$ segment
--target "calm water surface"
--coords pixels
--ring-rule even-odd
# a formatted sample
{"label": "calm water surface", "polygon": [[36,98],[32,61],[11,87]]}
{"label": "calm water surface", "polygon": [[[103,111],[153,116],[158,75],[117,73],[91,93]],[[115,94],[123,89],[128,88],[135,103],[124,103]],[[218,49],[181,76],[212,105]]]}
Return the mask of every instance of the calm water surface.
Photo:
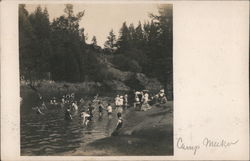
{"label": "calm water surface", "polygon": [[37,112],[31,108],[33,107],[21,107],[21,155],[54,155],[59,154],[64,152],[73,151],[81,147],[83,147],[87,144],[98,139],[110,136],[114,129],[116,125],[117,119],[115,113],[113,113],[113,119],[108,119],[106,111],[104,111],[104,115],[100,119],[98,109],[94,113],[94,117],[93,121],[89,122],[88,126],[86,127],[82,124],[82,120],[80,114],[81,109],[72,113],[73,120],[69,121],[64,119],[64,109],[58,107],[52,106],[48,106],[48,109],[41,110],[46,114],[42,115],[35,113]]}

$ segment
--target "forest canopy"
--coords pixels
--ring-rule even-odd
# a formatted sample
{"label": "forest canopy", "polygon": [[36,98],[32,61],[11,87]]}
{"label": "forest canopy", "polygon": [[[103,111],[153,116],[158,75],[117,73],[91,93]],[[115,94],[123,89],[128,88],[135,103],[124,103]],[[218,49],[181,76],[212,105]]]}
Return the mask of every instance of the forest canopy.
{"label": "forest canopy", "polygon": [[64,14],[50,22],[48,10],[38,6],[32,14],[26,10],[25,5],[19,5],[19,45],[20,67],[20,73],[23,78],[31,82],[43,79],[49,79],[54,81],[77,82],[91,81],[100,82],[113,79],[112,74],[108,73],[108,66],[103,63],[103,58],[107,59],[116,68],[122,71],[127,71],[137,73],[142,73],[151,78],[157,78],[165,87],[169,84],[172,88],[173,80],[173,66],[172,62],[173,52],[173,35],[172,5],[163,5],[159,6],[157,15],[149,14],[151,21],[142,23],[132,24],[128,24],[125,21],[121,26],[119,34],[115,35],[114,31],[111,29],[103,48],[97,45],[98,39],[95,35],[90,44],[86,43],[87,37],[84,28],[80,28],[79,22],[84,18],[85,10],[75,14],[72,4],[65,5]]}

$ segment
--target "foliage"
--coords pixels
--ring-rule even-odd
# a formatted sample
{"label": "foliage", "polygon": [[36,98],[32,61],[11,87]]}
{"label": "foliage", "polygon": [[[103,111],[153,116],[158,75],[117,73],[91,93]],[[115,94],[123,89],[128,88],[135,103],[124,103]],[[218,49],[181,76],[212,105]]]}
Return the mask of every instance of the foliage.
{"label": "foliage", "polygon": [[118,55],[115,55],[112,61],[112,63],[120,69],[124,71],[140,72],[142,71],[142,69],[138,62],[137,61],[130,58],[124,55],[120,55],[122,54]]}
{"label": "foliage", "polygon": [[136,73],[141,72],[145,74],[149,77],[153,77],[162,82],[167,89],[173,89],[173,65],[172,60],[173,52],[172,5],[161,5],[158,10],[160,12],[156,15],[150,13],[151,21],[142,23],[138,21],[138,25],[123,23],[117,38],[113,30],[110,31],[103,49],[97,45],[97,40],[94,35],[91,45],[86,43],[87,36],[84,29],[79,27],[79,23],[86,12],[84,11],[75,14],[73,10],[73,5],[65,4],[64,14],[50,22],[47,9],[42,9],[40,6],[31,14],[25,9],[25,5],[19,5],[19,29],[20,67],[21,75],[31,83],[37,80],[46,78],[44,77],[50,73],[50,79],[57,81],[75,82],[92,81],[101,82],[105,80],[111,80],[115,78],[108,70],[108,66],[101,61],[101,56],[108,54],[112,57],[112,63],[119,69],[125,71],[131,71]]}
{"label": "foliage", "polygon": [[106,50],[110,50],[108,51],[112,53],[115,51],[116,47],[116,43],[117,39],[116,41],[116,36],[113,31],[113,28],[109,33],[109,37],[108,35],[107,40],[104,45],[104,46]]}

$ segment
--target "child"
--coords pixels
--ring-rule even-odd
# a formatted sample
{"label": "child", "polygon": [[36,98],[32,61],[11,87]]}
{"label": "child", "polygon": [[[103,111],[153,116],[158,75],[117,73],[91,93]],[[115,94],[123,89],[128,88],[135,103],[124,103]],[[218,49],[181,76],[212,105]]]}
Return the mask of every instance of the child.
{"label": "child", "polygon": [[84,123],[87,127],[87,125],[90,120],[90,115],[84,111],[81,113],[81,117],[83,118],[83,125]]}
{"label": "child", "polygon": [[102,117],[103,113],[103,106],[99,100],[98,104],[99,112],[99,117]]}
{"label": "child", "polygon": [[108,105],[107,109],[108,115],[109,120],[110,119],[112,114],[112,108],[109,102]]}
{"label": "child", "polygon": [[136,94],[135,99],[135,105],[134,106],[135,110],[139,110],[140,108],[140,100],[138,96]]}
{"label": "child", "polygon": [[118,120],[116,129],[117,131],[122,127],[123,123],[123,120],[121,116],[118,118]]}
{"label": "child", "polygon": [[90,117],[90,122],[92,120],[93,116],[94,108],[90,102],[89,105],[88,109]]}
{"label": "child", "polygon": [[36,107],[36,113],[39,114],[44,115],[43,111],[42,113],[39,107]]}
{"label": "child", "polygon": [[76,101],[72,103],[72,106],[76,112],[78,109],[78,107]]}
{"label": "child", "polygon": [[65,111],[65,119],[68,120],[72,120],[72,117],[70,113],[70,108],[67,108]]}
{"label": "child", "polygon": [[117,116],[118,118],[121,117],[123,111],[123,107],[119,106],[117,109]]}
{"label": "child", "polygon": [[115,107],[117,108],[119,106],[119,102],[120,96],[118,94],[115,99]]}
{"label": "child", "polygon": [[115,136],[119,135],[118,134],[119,129],[121,129],[123,124],[123,120],[121,116],[120,118],[119,116],[116,128],[112,134],[110,135]]}
{"label": "child", "polygon": [[129,95],[125,94],[124,99],[124,109],[127,109],[128,107],[128,96]]}
{"label": "child", "polygon": [[123,96],[120,96],[119,101],[119,107],[123,107],[124,103],[124,101]]}

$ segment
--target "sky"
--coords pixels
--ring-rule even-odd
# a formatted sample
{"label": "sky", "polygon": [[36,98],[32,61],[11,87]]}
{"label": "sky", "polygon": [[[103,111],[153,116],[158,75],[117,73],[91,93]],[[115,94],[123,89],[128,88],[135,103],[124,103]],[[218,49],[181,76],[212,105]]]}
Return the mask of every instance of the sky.
{"label": "sky", "polygon": [[[111,29],[113,29],[115,34],[118,38],[118,34],[123,22],[126,21],[127,25],[133,23],[136,27],[139,21],[143,22],[150,20],[149,13],[158,14],[157,5],[159,4],[147,3],[116,3],[118,4],[112,3],[108,3],[110,4],[105,3],[101,4],[90,3],[88,4],[73,4],[73,9],[75,14],[81,11],[85,10],[85,14],[80,22],[80,27],[82,27],[86,30],[84,32],[88,37],[87,43],[91,42],[93,36],[95,35],[97,39],[97,44],[103,47],[104,42],[107,40],[107,37]],[[65,6],[64,4],[48,4],[46,5],[44,4],[40,6],[43,8],[46,6],[48,10],[50,18],[50,21],[64,14],[64,10]],[[38,5],[39,4],[26,4],[26,8],[29,13],[33,12]]]}

